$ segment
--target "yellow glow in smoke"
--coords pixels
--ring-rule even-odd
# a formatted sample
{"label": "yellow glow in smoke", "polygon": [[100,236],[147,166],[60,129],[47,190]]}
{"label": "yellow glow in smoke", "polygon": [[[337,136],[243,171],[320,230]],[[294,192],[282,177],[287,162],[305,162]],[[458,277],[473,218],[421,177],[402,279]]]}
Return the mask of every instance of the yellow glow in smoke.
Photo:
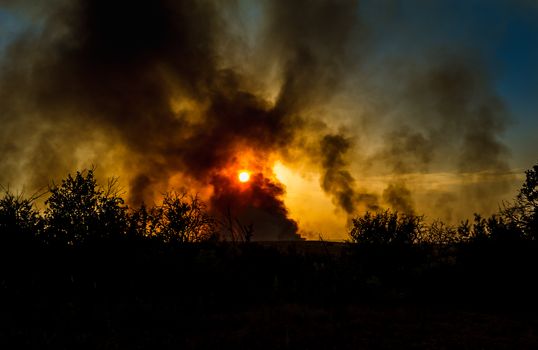
{"label": "yellow glow in smoke", "polygon": [[337,211],[329,196],[321,190],[319,175],[315,172],[309,172],[303,171],[300,175],[299,171],[293,169],[278,161],[274,164],[273,171],[278,181],[285,185],[286,191],[283,197],[286,206],[289,211],[290,217],[298,222],[300,229],[300,235],[308,239],[319,239],[320,235],[325,239],[339,241],[347,239],[346,216]]}

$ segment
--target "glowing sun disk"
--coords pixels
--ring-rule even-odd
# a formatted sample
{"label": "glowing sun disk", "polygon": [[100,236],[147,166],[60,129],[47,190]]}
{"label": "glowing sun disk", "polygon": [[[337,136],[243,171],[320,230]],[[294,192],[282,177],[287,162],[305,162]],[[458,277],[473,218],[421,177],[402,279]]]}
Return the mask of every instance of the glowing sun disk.
{"label": "glowing sun disk", "polygon": [[248,182],[250,178],[250,173],[246,171],[241,171],[240,173],[239,171],[238,177],[239,181],[243,183]]}

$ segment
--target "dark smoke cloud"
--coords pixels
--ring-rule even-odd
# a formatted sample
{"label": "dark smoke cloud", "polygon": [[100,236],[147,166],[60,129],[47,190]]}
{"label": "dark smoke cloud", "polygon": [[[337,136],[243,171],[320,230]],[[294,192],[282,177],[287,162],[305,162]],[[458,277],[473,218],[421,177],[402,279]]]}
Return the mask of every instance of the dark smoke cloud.
{"label": "dark smoke cloud", "polygon": [[346,158],[347,154],[351,147],[350,140],[340,135],[326,135],[322,140],[320,145],[322,156],[321,163],[324,173],[322,174],[321,185],[324,190],[332,195],[337,205],[350,215],[355,214],[360,204],[365,203],[366,209],[373,210],[378,208],[376,195],[357,192],[356,187],[355,180],[349,171],[349,162]]}
{"label": "dark smoke cloud", "polygon": [[419,71],[413,71],[402,79],[403,83],[400,108],[406,119],[394,121],[393,130],[386,135],[384,149],[375,156],[384,160],[396,173],[427,172],[431,166],[439,167],[440,163],[448,164],[454,160],[461,172],[469,172],[497,170],[504,171],[508,170],[507,156],[508,152],[500,137],[509,120],[509,115],[501,100],[492,89],[492,85],[487,76],[475,62],[459,57],[451,57]]}
{"label": "dark smoke cloud", "polygon": [[383,198],[386,203],[390,205],[393,210],[409,215],[414,214],[413,204],[411,191],[402,183],[390,183],[383,193]]}
{"label": "dark smoke cloud", "polygon": [[[267,47],[268,55],[281,62],[283,67],[283,80],[274,110],[285,110],[289,114],[301,116],[320,105],[330,103],[332,98],[340,92],[350,70],[358,65],[361,57],[350,50],[351,38],[365,48],[367,42],[366,33],[358,18],[358,1],[287,1],[283,0],[269,2],[272,15],[269,25],[269,43]],[[327,133],[326,128],[323,124],[311,124],[311,121],[303,121],[303,129],[309,129],[319,136],[320,140],[315,140],[316,145],[310,148],[306,154],[321,164],[321,188],[334,199],[334,203],[348,215],[356,214],[359,209],[374,209],[378,208],[376,195],[358,189],[350,168],[349,154],[352,146],[349,139],[339,134]]]}
{"label": "dark smoke cloud", "polygon": [[215,189],[215,192],[211,199],[211,206],[219,208],[225,208],[235,215],[242,225],[253,225],[257,228],[255,233],[257,240],[269,240],[274,239],[285,240],[295,239],[294,234],[299,230],[296,222],[288,218],[288,211],[282,204],[280,198],[284,195],[285,191],[283,185],[267,178],[262,173],[256,173],[251,176],[251,185],[245,187],[241,190],[239,195],[234,181],[227,176],[223,176],[215,175],[211,182]]}
{"label": "dark smoke cloud", "polygon": [[[498,206],[499,194],[507,194],[516,176],[505,176],[509,171],[509,153],[507,147],[502,143],[500,136],[507,126],[510,117],[502,101],[492,89],[492,85],[487,76],[479,67],[456,62],[448,66],[443,66],[433,70],[425,81],[419,84],[419,93],[427,94],[426,90],[430,92],[429,96],[435,109],[439,114],[443,122],[441,128],[431,135],[444,142],[455,144],[457,148],[454,153],[456,156],[455,163],[460,172],[475,174],[466,179],[464,183],[471,179],[471,184],[463,186],[460,195],[464,200],[476,203],[476,211],[484,212],[491,208],[491,204]],[[491,181],[492,173],[495,180]]]}
{"label": "dark smoke cloud", "polygon": [[[346,66],[343,51],[347,35],[355,23],[355,3],[324,1],[270,2],[267,7],[269,42],[267,46],[278,58],[283,68],[282,88],[274,105],[246,90],[244,78],[239,72],[219,66],[219,46],[229,34],[216,2],[211,1],[121,0],[117,1],[91,0],[76,2],[60,1],[52,3],[40,29],[22,36],[11,46],[2,66],[0,92],[3,133],[2,151],[6,156],[2,163],[2,172],[7,179],[17,173],[34,172],[27,180],[35,183],[56,176],[78,164],[74,151],[85,142],[89,144],[104,142],[106,147],[123,149],[124,167],[130,172],[129,201],[135,205],[153,200],[171,177],[179,173],[206,186],[212,185],[215,190],[210,202],[213,211],[223,211],[231,206],[237,216],[253,221],[261,239],[293,239],[297,234],[297,224],[290,218],[282,200],[284,188],[268,171],[255,174],[248,191],[239,191],[222,172],[232,166],[239,150],[248,149],[262,162],[272,151],[285,153],[304,123],[303,111],[312,105],[325,102],[338,83]],[[29,164],[16,166],[19,158],[29,159]],[[17,131],[27,125],[37,125],[34,130]],[[29,1],[19,7],[35,10]]]}
{"label": "dark smoke cloud", "polygon": [[278,0],[269,2],[270,19],[268,24],[267,35],[269,42],[267,46],[270,55],[274,55],[276,60],[281,61],[283,67],[283,81],[278,98],[276,110],[282,109],[298,113],[315,105],[326,103],[338,90],[355,57],[351,56],[347,51],[351,34],[357,31],[357,13],[358,7],[356,1],[334,1],[316,0],[312,1],[304,0],[294,1]]}
{"label": "dark smoke cloud", "polygon": [[[30,186],[41,187],[49,181],[86,164],[87,159],[127,179],[129,202],[134,205],[152,201],[173,185],[176,177],[200,190],[210,188],[209,204],[216,213],[231,211],[245,224],[254,223],[255,239],[297,239],[297,223],[291,219],[283,201],[285,189],[272,172],[269,162],[273,154],[320,169],[322,188],[349,217],[365,209],[376,210],[382,201],[399,211],[413,212],[415,203],[405,177],[411,173],[456,168],[461,173],[507,171],[507,152],[499,137],[506,125],[509,116],[478,63],[467,56],[434,58],[419,68],[402,60],[382,67],[395,86],[385,95],[372,93],[371,99],[391,102],[374,110],[376,114],[365,117],[364,125],[377,125],[379,120],[394,118],[382,131],[383,145],[370,159],[359,158],[383,174],[398,175],[378,197],[371,189],[363,189],[356,167],[355,140],[368,140],[364,127],[348,128],[331,118],[332,103],[353,83],[367,86],[370,78],[361,67],[369,58],[370,31],[363,26],[357,1],[305,0],[260,2],[263,16],[255,45],[258,56],[249,54],[248,47],[234,44],[243,39],[232,32],[235,5],[208,0],[82,0],[78,1],[56,0],[43,5],[35,1],[10,1],[1,4],[21,13],[37,23],[32,30],[23,31],[6,49],[0,65],[0,184],[22,178]],[[275,99],[257,89],[259,77],[237,64],[228,64],[234,57],[254,58],[255,66],[277,71]],[[248,188],[238,187],[234,171],[243,166],[240,154],[246,153],[253,175]],[[479,195],[489,201],[486,191],[482,187]],[[351,110],[352,118],[359,118],[361,113]]]}
{"label": "dark smoke cloud", "polygon": [[467,58],[454,57],[440,62],[413,76],[406,89],[406,98],[415,112],[424,136],[420,139],[413,135],[407,138],[408,142],[418,148],[416,154],[424,166],[432,162],[431,154],[438,152],[441,157],[449,153],[455,155],[459,169],[463,172],[507,169],[506,148],[502,143],[499,136],[505,129],[509,116],[501,100],[493,90],[487,75],[483,72],[478,63]]}
{"label": "dark smoke cloud", "polygon": [[391,166],[393,172],[400,173],[404,173],[416,171],[427,171],[427,167],[434,157],[434,141],[424,136],[421,132],[412,130],[408,127],[404,126],[398,130],[393,131],[388,134],[386,146],[379,156]]}
{"label": "dark smoke cloud", "polygon": [[[391,183],[385,190],[384,200],[393,207],[412,211],[412,207],[406,203],[411,203],[409,189],[406,185],[406,175],[413,173],[426,173],[432,169],[444,171],[455,166],[462,175],[463,184],[469,181],[468,173],[474,174],[471,180],[472,186],[465,185],[460,194],[460,198],[476,203],[481,210],[490,207],[500,193],[506,193],[514,179],[503,175],[509,170],[508,157],[508,150],[500,138],[510,119],[509,115],[501,100],[494,91],[488,77],[475,60],[468,57],[454,56],[449,59],[439,60],[423,69],[410,73],[403,79],[402,108],[406,119],[394,121],[394,130],[387,134],[382,151],[375,155],[374,161],[381,161],[388,165],[389,172],[400,176],[398,187]],[[498,174],[499,181],[482,184],[480,180],[492,174]],[[444,208],[440,212],[449,212],[448,208]],[[454,202],[446,202],[447,207]]]}

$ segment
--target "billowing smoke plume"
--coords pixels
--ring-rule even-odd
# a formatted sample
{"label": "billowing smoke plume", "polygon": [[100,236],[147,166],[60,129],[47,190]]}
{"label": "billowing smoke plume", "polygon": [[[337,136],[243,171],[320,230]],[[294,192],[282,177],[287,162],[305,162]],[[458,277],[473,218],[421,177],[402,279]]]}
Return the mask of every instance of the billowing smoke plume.
{"label": "billowing smoke plume", "polygon": [[[33,24],[3,49],[0,68],[0,184],[17,179],[36,188],[75,169],[90,166],[85,162],[91,158],[102,169],[128,180],[127,199],[133,205],[156,200],[163,191],[180,184],[203,192],[215,213],[231,211],[245,224],[254,223],[255,239],[296,239],[298,224],[290,218],[283,201],[285,189],[271,170],[274,158],[306,163],[321,174],[321,187],[348,216],[388,204],[401,211],[414,212],[407,174],[456,165],[461,172],[506,171],[506,150],[498,138],[508,116],[485,75],[465,60],[439,60],[420,69],[390,69],[404,63],[382,68],[399,83],[385,97],[378,93],[355,101],[357,105],[376,99],[376,114],[364,113],[355,105],[348,110],[351,119],[362,121],[359,127],[333,116],[335,100],[354,85],[368,86],[374,80],[360,67],[368,58],[370,38],[361,18],[357,1],[301,0],[262,1],[250,4],[252,13],[245,17],[236,14],[239,3],[204,0],[82,0],[78,1],[54,0],[43,6],[31,1],[7,1],[10,11],[24,13]],[[381,197],[361,184],[356,165],[359,158],[365,169],[381,169],[400,178],[390,180]],[[383,147],[357,156],[355,140],[366,142],[381,134]],[[237,171],[248,168],[252,175],[248,185],[237,182]],[[369,132],[369,126],[385,119],[383,132]],[[257,31],[251,38],[244,34],[255,27]]]}
{"label": "billowing smoke plume", "polygon": [[[247,84],[239,72],[220,66],[219,48],[229,36],[218,2],[189,0],[179,1],[122,0],[118,1],[90,0],[76,2],[60,1],[49,9],[40,28],[35,32],[25,34],[9,47],[5,63],[2,67],[0,92],[3,148],[2,173],[11,175],[33,171],[29,183],[42,182],[76,165],[75,149],[87,142],[89,152],[94,151],[101,142],[119,155],[131,179],[128,195],[132,204],[152,201],[169,179],[179,174],[201,186],[213,186],[210,205],[214,211],[234,210],[234,215],[253,221],[262,239],[293,239],[297,233],[297,224],[289,218],[282,199],[284,189],[264,163],[271,153],[285,152],[304,123],[301,113],[312,105],[323,103],[336,86],[345,67],[342,54],[346,37],[354,24],[355,2],[299,1],[269,3],[267,29],[272,41],[266,45],[283,67],[283,76],[280,91],[275,102],[270,103],[247,89]],[[229,171],[243,165],[238,156],[243,152],[250,154],[247,166],[255,171],[247,190],[239,189],[234,173]],[[19,159],[26,159],[29,163],[21,164]]]}
{"label": "billowing smoke plume", "polygon": [[[384,192],[385,201],[396,209],[407,212],[413,212],[412,198],[409,189],[406,185],[406,176],[411,173],[425,173],[434,168],[443,170],[454,164],[456,169],[469,185],[464,185],[459,195],[467,201],[497,205],[495,200],[498,193],[506,193],[515,176],[501,176],[505,174],[510,175],[506,148],[498,136],[505,130],[509,116],[502,102],[492,89],[492,85],[480,66],[471,60],[463,60],[459,56],[439,61],[410,76],[404,85],[401,109],[405,111],[406,119],[395,122],[397,128],[387,134],[384,149],[376,157],[389,165],[392,174],[399,174],[399,180],[388,185]],[[453,201],[445,201],[445,206],[454,206]],[[441,193],[440,198],[446,198],[447,193]],[[487,210],[486,206],[478,209]]]}
{"label": "billowing smoke plume", "polygon": [[321,164],[324,171],[321,186],[328,193],[332,194],[337,205],[345,211],[349,215],[355,214],[361,203],[365,203],[368,210],[374,210],[378,209],[377,199],[375,195],[365,193],[361,193],[356,190],[356,182],[349,170],[349,165],[346,157],[351,145],[350,141],[341,135],[326,135],[321,141],[321,149],[322,157]]}
{"label": "billowing smoke plume", "polygon": [[410,190],[404,184],[400,183],[390,183],[387,188],[383,192],[383,197],[384,201],[390,205],[394,210],[404,214],[410,215],[414,214],[414,210],[412,200],[412,195]]}

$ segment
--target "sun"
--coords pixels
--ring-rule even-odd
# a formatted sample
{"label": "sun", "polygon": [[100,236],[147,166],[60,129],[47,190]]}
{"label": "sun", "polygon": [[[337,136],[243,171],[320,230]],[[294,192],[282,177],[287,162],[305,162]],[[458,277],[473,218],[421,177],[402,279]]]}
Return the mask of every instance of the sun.
{"label": "sun", "polygon": [[242,171],[238,173],[238,178],[240,182],[245,183],[249,181],[250,177],[250,173],[246,171]]}

